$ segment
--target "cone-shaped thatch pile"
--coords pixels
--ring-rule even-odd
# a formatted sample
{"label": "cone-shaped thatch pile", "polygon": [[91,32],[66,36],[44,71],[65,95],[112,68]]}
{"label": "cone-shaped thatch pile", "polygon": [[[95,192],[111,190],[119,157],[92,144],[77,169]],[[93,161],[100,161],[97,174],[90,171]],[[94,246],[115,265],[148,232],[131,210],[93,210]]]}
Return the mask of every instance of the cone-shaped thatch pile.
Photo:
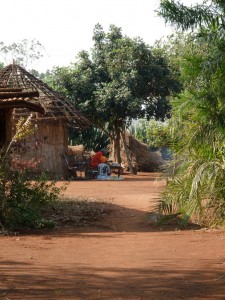
{"label": "cone-shaped thatch pile", "polygon": [[[165,161],[164,161],[160,152],[161,151],[150,151],[148,145],[135,139],[133,136],[128,133],[126,133],[126,140],[127,146],[129,150],[131,161],[133,166],[137,171],[152,172],[158,171]],[[122,146],[121,153],[123,165],[125,169],[129,168],[128,166],[127,159],[124,147]]]}
{"label": "cone-shaped thatch pile", "polygon": [[28,72],[23,68],[15,64],[11,64],[0,71],[0,109],[9,108],[15,108],[14,115],[15,119],[29,115],[29,110],[35,111],[43,115],[36,114],[36,118],[41,117],[41,119],[65,119],[68,126],[75,128],[84,128],[90,126],[91,122],[87,118],[77,111],[75,109],[61,94],[52,90],[49,86]]}

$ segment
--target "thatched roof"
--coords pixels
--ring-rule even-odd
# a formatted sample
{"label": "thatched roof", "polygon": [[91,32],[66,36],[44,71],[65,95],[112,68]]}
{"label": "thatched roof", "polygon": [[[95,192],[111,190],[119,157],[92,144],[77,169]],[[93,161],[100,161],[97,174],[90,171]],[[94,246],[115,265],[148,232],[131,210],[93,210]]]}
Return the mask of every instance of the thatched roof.
{"label": "thatched roof", "polygon": [[14,108],[14,114],[15,118],[23,117],[29,114],[29,110],[38,112],[36,115],[37,118],[46,119],[65,119],[69,127],[78,128],[84,128],[90,126],[91,122],[79,112],[75,110],[74,106],[69,102],[59,93],[53,90],[45,83],[28,72],[23,68],[15,64],[11,64],[0,71],[0,108]]}

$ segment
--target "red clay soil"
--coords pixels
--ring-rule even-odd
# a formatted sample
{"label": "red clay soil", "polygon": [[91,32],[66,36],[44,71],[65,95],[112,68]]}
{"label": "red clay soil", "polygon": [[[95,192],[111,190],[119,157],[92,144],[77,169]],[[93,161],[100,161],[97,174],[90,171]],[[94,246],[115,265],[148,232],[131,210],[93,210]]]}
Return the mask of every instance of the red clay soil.
{"label": "red clay soil", "polygon": [[153,221],[147,217],[165,184],[164,180],[155,181],[156,174],[139,173],[137,176],[125,175],[125,181],[72,181],[66,192],[67,196],[81,197],[95,201],[106,201],[112,204],[113,210],[102,222],[96,225],[79,228],[71,227],[41,232],[8,237],[0,237],[1,244],[0,251],[0,300],[25,299],[55,299],[114,300],[124,299],[128,300],[195,299],[225,299],[225,231],[201,229],[194,225],[184,231],[180,231],[174,226],[155,226]]}

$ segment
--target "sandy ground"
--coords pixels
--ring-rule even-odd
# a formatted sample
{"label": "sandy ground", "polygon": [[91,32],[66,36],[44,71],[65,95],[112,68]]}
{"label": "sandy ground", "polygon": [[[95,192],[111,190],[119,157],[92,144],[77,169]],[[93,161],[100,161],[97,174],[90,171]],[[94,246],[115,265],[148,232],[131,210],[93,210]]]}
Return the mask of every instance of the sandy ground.
{"label": "sandy ground", "polygon": [[78,228],[64,228],[36,233],[24,234],[8,237],[0,237],[0,299],[8,300],[15,299],[88,299],[114,300],[125,299],[129,300],[194,299],[225,299],[225,231],[201,229],[194,225],[190,230],[180,231],[175,226],[165,227],[155,227],[148,216],[165,184],[163,180],[155,180],[158,174],[140,173],[136,176],[126,175],[124,181],[72,181],[65,192],[69,196],[99,201],[103,200],[113,204],[113,212],[97,225]]}

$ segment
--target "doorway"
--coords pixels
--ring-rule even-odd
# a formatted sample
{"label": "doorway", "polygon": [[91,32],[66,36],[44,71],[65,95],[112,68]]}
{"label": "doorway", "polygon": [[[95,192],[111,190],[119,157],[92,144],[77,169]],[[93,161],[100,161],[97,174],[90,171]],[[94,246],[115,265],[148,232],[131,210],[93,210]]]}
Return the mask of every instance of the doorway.
{"label": "doorway", "polygon": [[5,110],[0,110],[0,148],[4,147],[6,144],[6,117]]}

